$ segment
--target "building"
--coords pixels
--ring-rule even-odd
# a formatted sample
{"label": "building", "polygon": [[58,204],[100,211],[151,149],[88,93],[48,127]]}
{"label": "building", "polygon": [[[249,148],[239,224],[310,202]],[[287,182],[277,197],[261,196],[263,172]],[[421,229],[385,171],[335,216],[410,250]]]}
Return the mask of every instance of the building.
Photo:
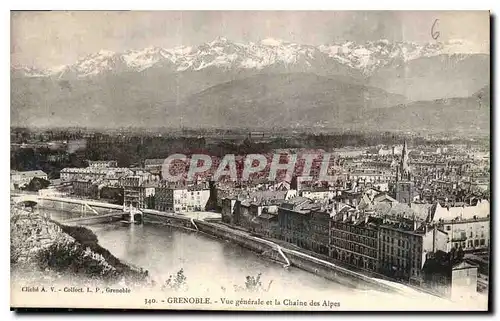
{"label": "building", "polygon": [[316,203],[307,198],[301,197],[295,197],[281,204],[278,208],[278,220],[280,231],[280,238],[285,241],[291,243],[308,250],[327,255],[328,254],[329,234],[329,221],[330,215],[327,207],[320,203]]}
{"label": "building", "polygon": [[309,223],[311,232],[310,250],[323,255],[329,255],[330,229],[331,213],[326,209],[315,210],[311,211]]}
{"label": "building", "polygon": [[224,223],[237,225],[238,223],[234,214],[235,214],[235,211],[237,199],[236,197],[234,198],[224,198],[222,201],[222,207],[221,212],[222,220]]}
{"label": "building", "polygon": [[113,160],[107,161],[100,160],[96,161],[88,160],[88,166],[94,168],[116,168],[117,166],[117,161]]}
{"label": "building", "polygon": [[435,223],[442,229],[448,233],[448,239],[450,246],[457,249],[460,248],[464,250],[487,249],[490,244],[490,203],[486,200],[480,200],[473,206],[448,206],[444,207],[437,203],[433,206],[429,218],[429,220]]}
{"label": "building", "polygon": [[435,225],[431,227],[426,222],[419,222],[414,219],[403,217],[386,217],[382,217],[382,224],[378,225],[379,237],[379,272],[390,277],[417,284],[421,284],[421,270],[425,262],[427,254],[439,251],[448,252],[449,248],[448,243],[448,237],[447,233],[441,230]]}
{"label": "building", "polygon": [[86,198],[91,198],[95,199],[99,198],[99,188],[98,183],[94,182],[96,181],[81,179],[77,179],[72,182],[73,188],[73,195]]}
{"label": "building", "polygon": [[204,186],[195,185],[189,186],[177,187],[169,185],[164,182],[157,188],[155,196],[155,209],[160,211],[175,212],[204,211],[210,197],[210,190]]}
{"label": "building", "polygon": [[308,198],[314,200],[326,200],[334,198],[335,192],[328,189],[329,188],[319,187],[318,188],[312,187],[306,187],[308,188],[303,188],[300,193],[300,196]]}
{"label": "building", "polygon": [[397,170],[396,176],[395,191],[395,198],[398,202],[408,204],[412,202],[416,196],[414,183],[411,179],[410,168],[408,163],[409,161],[409,152],[405,141],[403,148],[401,161]]}
{"label": "building", "polygon": [[252,221],[252,225],[251,230],[260,236],[272,238],[279,238],[280,233],[279,229],[278,216],[276,211],[278,207],[264,207],[259,215],[256,216]]}
{"label": "building", "polygon": [[132,175],[124,176],[119,179],[119,185],[123,188],[124,194],[123,192],[124,208],[137,209],[154,208],[154,202],[151,200],[154,199],[157,183],[152,174],[139,169],[134,170]]}
{"label": "building", "polygon": [[165,161],[165,159],[147,159],[144,161],[144,165],[145,169],[153,173],[160,174],[161,174],[163,165]]}
{"label": "building", "polygon": [[422,269],[423,277],[423,282],[422,286],[442,296],[444,296],[456,301],[461,300],[468,300],[473,299],[477,295],[478,279],[478,266],[468,261],[463,259],[463,253],[452,252],[448,253],[438,252],[429,256]]}
{"label": "building", "polygon": [[74,168],[65,168],[60,171],[60,176],[61,182],[69,182],[78,179],[83,179],[98,180],[106,178],[106,177],[110,180],[114,180],[118,181],[118,179],[124,176],[130,175],[134,172],[129,168],[107,167],[102,167],[96,166],[98,167]]}
{"label": "building", "polygon": [[375,225],[376,218],[365,214],[362,214],[351,206],[337,203],[335,213],[330,222],[329,255],[332,258],[363,269],[373,271],[378,271],[379,263],[378,257],[379,253],[379,243],[378,239],[379,235],[376,223]]}
{"label": "building", "polygon": [[256,223],[255,218],[265,212],[269,214],[276,213],[279,205],[286,200],[296,196],[296,190],[259,190],[253,191],[240,189],[238,190],[233,190],[233,193],[226,193],[221,202],[222,214],[222,218],[224,222],[248,228],[250,228]]}
{"label": "building", "polygon": [[10,172],[11,182],[11,188],[14,189],[21,187],[30,183],[32,179],[36,177],[37,178],[41,179],[48,180],[48,175],[44,172],[40,170],[30,171],[17,171],[13,170]]}
{"label": "building", "polygon": [[396,182],[395,189],[395,199],[400,203],[408,204],[414,201],[416,195],[414,182],[409,181],[405,180],[406,181],[400,181]]}
{"label": "building", "polygon": [[358,207],[361,211],[367,212],[375,210],[379,204],[387,204],[390,206],[398,202],[393,198],[386,193],[372,188],[365,190],[359,202]]}

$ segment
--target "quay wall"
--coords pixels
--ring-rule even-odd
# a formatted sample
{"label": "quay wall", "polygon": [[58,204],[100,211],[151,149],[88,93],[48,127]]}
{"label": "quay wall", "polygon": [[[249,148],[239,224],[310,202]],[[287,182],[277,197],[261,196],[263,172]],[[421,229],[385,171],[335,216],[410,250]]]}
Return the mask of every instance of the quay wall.
{"label": "quay wall", "polygon": [[399,292],[399,289],[389,286],[362,274],[351,271],[338,265],[315,258],[308,255],[305,255],[299,252],[283,248],[282,250],[292,263],[292,265],[303,270],[313,273],[329,280],[340,282],[348,286],[359,286],[360,282],[372,289],[376,289],[380,291]]}
{"label": "quay wall", "polygon": [[67,225],[88,225],[97,224],[110,223],[120,221],[122,220],[122,217],[118,215],[114,216],[89,216],[72,219],[64,220],[60,222],[63,223]]}
{"label": "quay wall", "polygon": [[268,258],[281,263],[286,264],[286,260],[280,255],[276,248],[267,242],[260,239],[245,234],[240,231],[216,224],[203,221],[195,220],[195,223],[200,231],[206,234],[227,240],[233,243],[258,253]]}
{"label": "quay wall", "polygon": [[185,216],[177,214],[161,213],[153,213],[149,212],[143,214],[143,222],[147,224],[155,224],[166,225],[189,230],[196,231],[189,218]]}
{"label": "quay wall", "polygon": [[155,224],[162,224],[185,229],[192,231],[198,231],[210,236],[233,242],[233,243],[258,253],[268,258],[285,264],[285,261],[275,248],[274,248],[269,244],[256,238],[245,235],[241,232],[215,224],[199,220],[193,220],[195,225],[194,225],[190,218],[179,214],[159,213],[153,213],[149,212],[144,214],[143,219],[144,223]]}
{"label": "quay wall", "polygon": [[[145,223],[158,224],[163,224],[201,232],[210,236],[226,240],[255,252],[261,255],[284,265],[287,263],[285,258],[278,252],[278,246],[271,242],[249,235],[246,233],[223,225],[195,219],[193,224],[190,218],[182,215],[163,213],[145,213],[143,219]],[[364,275],[325,261],[300,252],[281,247],[282,251],[291,264],[293,266],[320,276],[332,281],[339,282],[348,286],[359,286],[360,281],[371,289],[376,289],[380,291],[397,292],[403,292],[399,288],[391,286]]]}
{"label": "quay wall", "polygon": [[[333,281],[342,283],[348,286],[359,286],[360,281],[372,289],[376,289],[382,291],[399,292],[400,289],[382,283],[365,275],[351,271],[345,268],[336,265],[299,252],[281,247],[281,250],[293,266],[320,276]],[[254,251],[274,260],[285,264],[286,260],[281,255],[278,251],[276,245],[269,241],[254,237],[245,233],[222,225],[201,221],[195,220],[196,225],[198,226],[199,230],[207,234],[232,241],[236,244]]]}

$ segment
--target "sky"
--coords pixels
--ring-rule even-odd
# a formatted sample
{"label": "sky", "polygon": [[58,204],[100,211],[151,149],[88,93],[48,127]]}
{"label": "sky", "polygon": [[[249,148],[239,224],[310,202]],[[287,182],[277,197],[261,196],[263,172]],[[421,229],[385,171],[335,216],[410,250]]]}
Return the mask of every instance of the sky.
{"label": "sky", "polygon": [[[222,36],[237,42],[257,42],[266,38],[274,38],[304,44],[316,45],[347,41],[363,42],[373,40],[386,39],[393,41],[433,42],[460,39],[470,42],[471,51],[489,53],[489,12],[485,11],[225,11],[52,11],[11,12],[11,64],[48,68],[72,63],[89,54],[104,50],[120,52],[131,49],[140,49],[151,46],[170,48],[181,45],[196,46]],[[437,18],[434,31],[439,31],[439,38],[435,41],[431,36],[431,28]]]}

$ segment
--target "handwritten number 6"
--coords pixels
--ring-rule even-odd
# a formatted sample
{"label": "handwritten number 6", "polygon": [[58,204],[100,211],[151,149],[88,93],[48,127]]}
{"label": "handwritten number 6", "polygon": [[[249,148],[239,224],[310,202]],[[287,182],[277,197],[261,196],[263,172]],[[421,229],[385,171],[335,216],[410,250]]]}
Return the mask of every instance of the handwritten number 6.
{"label": "handwritten number 6", "polygon": [[431,30],[431,37],[435,40],[439,39],[440,33],[439,31],[434,31],[434,27],[435,28],[437,23],[439,20],[440,19],[436,19],[433,24]]}

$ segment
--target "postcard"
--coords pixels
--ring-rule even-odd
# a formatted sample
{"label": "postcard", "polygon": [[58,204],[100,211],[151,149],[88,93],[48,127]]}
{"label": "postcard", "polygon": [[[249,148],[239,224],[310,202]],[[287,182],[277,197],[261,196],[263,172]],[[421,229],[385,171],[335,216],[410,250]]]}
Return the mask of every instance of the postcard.
{"label": "postcard", "polygon": [[11,310],[29,308],[264,311],[487,311],[489,302],[491,221],[490,216],[490,12],[486,11],[12,11],[11,16],[11,127],[10,224]]}

